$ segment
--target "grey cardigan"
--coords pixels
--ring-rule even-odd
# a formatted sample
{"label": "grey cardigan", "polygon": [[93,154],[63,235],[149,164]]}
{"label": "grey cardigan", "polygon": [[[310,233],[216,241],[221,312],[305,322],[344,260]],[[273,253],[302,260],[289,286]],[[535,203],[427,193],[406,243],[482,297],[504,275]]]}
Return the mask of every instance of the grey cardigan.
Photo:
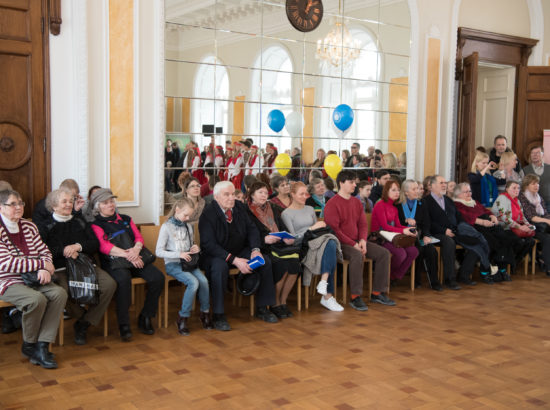
{"label": "grey cardigan", "polygon": [[321,263],[323,254],[327,243],[331,239],[335,240],[337,247],[336,255],[338,260],[342,260],[343,257],[339,240],[333,234],[326,234],[311,240],[307,243],[309,248],[305,257],[302,261],[303,267],[303,286],[310,286],[312,275],[318,275],[322,274],[321,269]]}
{"label": "grey cardigan", "polygon": [[188,230],[183,226],[179,227],[168,221],[161,226],[157,242],[155,254],[158,257],[164,258],[166,264],[175,262],[180,263],[180,252],[188,252],[193,244],[193,228],[192,224],[186,223]]}

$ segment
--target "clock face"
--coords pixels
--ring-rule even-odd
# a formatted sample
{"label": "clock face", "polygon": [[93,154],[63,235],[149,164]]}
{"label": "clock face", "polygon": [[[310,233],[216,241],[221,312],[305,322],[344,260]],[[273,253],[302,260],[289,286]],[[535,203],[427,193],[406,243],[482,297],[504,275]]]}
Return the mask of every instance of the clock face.
{"label": "clock face", "polygon": [[322,20],[323,14],[323,5],[321,0],[286,0],[286,13],[289,20],[293,27],[302,32],[308,32],[313,30],[318,27]]}

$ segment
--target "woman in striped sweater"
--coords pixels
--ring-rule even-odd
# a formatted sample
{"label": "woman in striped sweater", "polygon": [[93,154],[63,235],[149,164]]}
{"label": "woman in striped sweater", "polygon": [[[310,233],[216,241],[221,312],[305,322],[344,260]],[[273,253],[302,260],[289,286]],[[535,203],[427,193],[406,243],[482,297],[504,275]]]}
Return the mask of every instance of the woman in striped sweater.
{"label": "woman in striped sweater", "polygon": [[[22,219],[25,204],[18,192],[11,190],[0,191],[0,300],[14,304],[23,313],[22,322],[23,337],[22,354],[30,359],[31,363],[50,369],[57,368],[57,364],[53,355],[47,351],[50,343],[55,341],[59,323],[59,319],[67,300],[67,292],[50,281],[54,270],[51,253],[41,239],[37,228],[32,222]],[[37,271],[37,275],[41,284],[33,289],[25,285],[20,273]]]}

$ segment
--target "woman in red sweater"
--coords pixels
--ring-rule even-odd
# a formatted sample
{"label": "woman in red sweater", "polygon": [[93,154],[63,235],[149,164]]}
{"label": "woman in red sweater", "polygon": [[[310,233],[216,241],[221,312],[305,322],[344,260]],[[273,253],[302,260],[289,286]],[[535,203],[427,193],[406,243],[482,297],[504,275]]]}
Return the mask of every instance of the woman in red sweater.
{"label": "woman in red sweater", "polygon": [[[400,191],[400,182],[394,179],[391,179],[386,182],[383,189],[381,198],[375,205],[372,212],[371,227],[372,232],[383,230],[416,237],[416,233],[411,232],[411,228],[405,227],[400,224],[397,208],[393,204],[399,199]],[[392,256],[391,260],[390,277],[391,280],[398,280],[403,277],[418,255],[418,249],[414,246],[403,248],[397,248],[390,242],[384,242],[383,246],[391,252]]]}

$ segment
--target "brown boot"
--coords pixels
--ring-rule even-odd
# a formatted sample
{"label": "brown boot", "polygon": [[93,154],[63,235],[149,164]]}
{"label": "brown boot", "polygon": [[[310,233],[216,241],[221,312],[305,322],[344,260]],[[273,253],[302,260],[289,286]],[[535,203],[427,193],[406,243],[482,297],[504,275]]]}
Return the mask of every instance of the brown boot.
{"label": "brown boot", "polygon": [[209,329],[207,330],[213,329],[213,325],[211,320],[209,312],[202,312],[201,310],[199,318],[201,322],[204,329]]}
{"label": "brown boot", "polygon": [[177,326],[179,334],[185,336],[190,335],[190,333],[187,324],[188,319],[189,318],[185,317],[178,316],[177,322]]}

